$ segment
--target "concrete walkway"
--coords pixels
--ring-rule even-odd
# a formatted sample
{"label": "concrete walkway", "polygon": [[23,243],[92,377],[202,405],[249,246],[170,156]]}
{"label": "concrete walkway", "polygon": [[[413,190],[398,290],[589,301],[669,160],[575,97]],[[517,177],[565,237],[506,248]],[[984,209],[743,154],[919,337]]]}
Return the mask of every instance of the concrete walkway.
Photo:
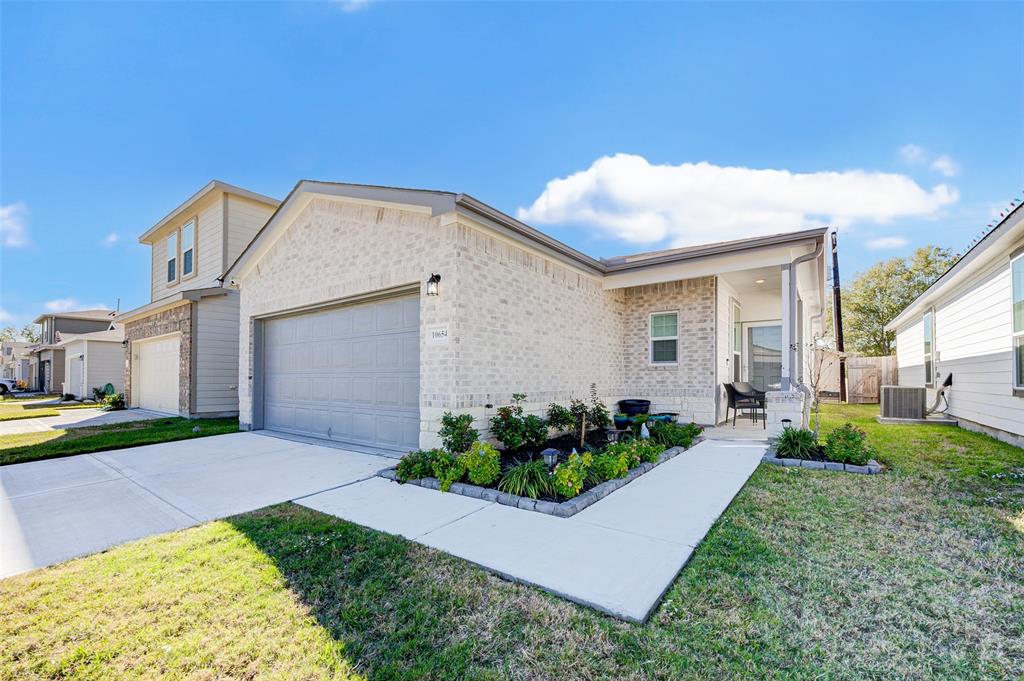
{"label": "concrete walkway", "polygon": [[301,499],[297,503],[385,532],[396,534],[471,561],[506,578],[540,587],[568,599],[630,621],[644,622],[706,533],[755,470],[766,448],[762,441],[704,441],[572,517],[564,519],[376,478]]}
{"label": "concrete walkway", "polygon": [[251,433],[239,433],[0,467],[0,578],[99,551],[128,541],[271,505],[372,477],[395,462],[379,457],[304,444]]}
{"label": "concrete walkway", "polygon": [[18,419],[0,422],[0,437],[7,435],[40,432],[80,427],[97,426],[170,417],[167,415],[140,409],[113,411],[103,411],[98,408],[76,408],[64,410],[57,416]]}

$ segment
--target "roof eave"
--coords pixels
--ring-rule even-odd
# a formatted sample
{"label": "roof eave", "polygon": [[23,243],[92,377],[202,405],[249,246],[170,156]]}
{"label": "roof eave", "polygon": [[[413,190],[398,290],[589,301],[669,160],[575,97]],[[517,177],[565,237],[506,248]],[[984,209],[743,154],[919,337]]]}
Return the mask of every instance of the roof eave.
{"label": "roof eave", "polygon": [[138,241],[145,244],[152,243],[152,237],[169,223],[186,211],[194,204],[200,201],[212,192],[217,191],[244,197],[258,202],[277,207],[281,203],[276,199],[218,180],[211,180],[210,182],[174,209],[139,237]]}

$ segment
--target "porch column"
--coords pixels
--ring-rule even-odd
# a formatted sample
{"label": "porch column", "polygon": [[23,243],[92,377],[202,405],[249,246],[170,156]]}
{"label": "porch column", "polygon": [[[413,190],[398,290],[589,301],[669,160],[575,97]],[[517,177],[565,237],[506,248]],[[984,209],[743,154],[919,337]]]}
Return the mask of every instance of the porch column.
{"label": "porch column", "polygon": [[793,300],[795,293],[792,280],[792,266],[784,263],[781,267],[781,382],[780,390],[785,391],[792,389],[792,361],[793,327],[792,322],[795,306]]}

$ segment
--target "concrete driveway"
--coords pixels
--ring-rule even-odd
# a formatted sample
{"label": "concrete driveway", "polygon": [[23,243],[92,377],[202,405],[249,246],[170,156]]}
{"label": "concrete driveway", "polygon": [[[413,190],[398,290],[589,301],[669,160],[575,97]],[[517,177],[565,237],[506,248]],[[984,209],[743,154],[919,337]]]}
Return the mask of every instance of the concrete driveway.
{"label": "concrete driveway", "polygon": [[55,416],[22,419],[0,422],[0,437],[7,435],[29,433],[80,427],[97,426],[170,417],[167,415],[140,409],[113,411],[103,411],[98,408],[77,408],[62,411],[59,415]]}
{"label": "concrete driveway", "polygon": [[279,503],[363,480],[394,464],[389,458],[296,442],[254,433],[239,433],[0,467],[0,578],[102,550],[124,542]]}

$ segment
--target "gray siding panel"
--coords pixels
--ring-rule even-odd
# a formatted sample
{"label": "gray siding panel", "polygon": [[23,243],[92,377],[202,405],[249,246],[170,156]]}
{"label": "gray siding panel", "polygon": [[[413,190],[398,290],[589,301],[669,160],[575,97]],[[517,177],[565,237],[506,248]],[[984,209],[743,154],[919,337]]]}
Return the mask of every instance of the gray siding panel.
{"label": "gray siding panel", "polygon": [[237,292],[231,291],[227,295],[204,298],[198,304],[197,323],[195,333],[197,347],[195,367],[196,409],[197,413],[228,412],[238,412],[239,363],[238,358],[239,336],[239,297]]}

